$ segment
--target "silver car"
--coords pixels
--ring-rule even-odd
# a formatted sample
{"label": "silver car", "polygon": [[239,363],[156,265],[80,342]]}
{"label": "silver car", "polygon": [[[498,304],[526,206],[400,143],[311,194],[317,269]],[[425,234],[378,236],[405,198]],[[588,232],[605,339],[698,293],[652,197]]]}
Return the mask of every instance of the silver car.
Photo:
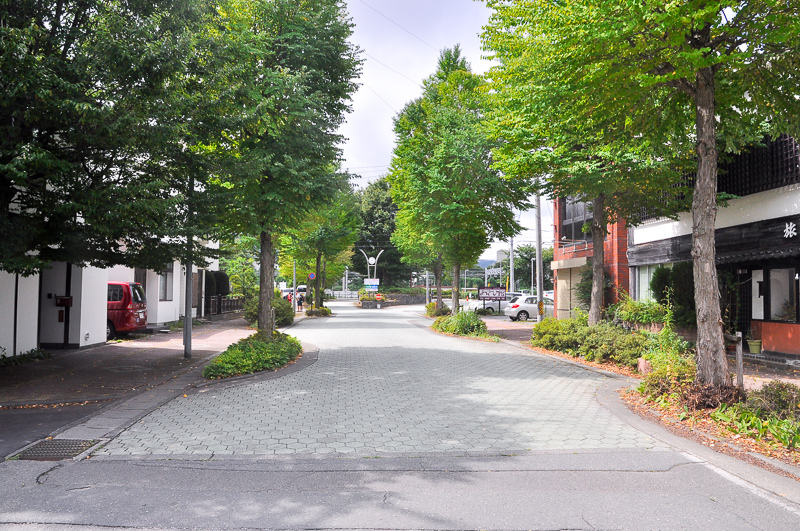
{"label": "silver car", "polygon": [[[536,295],[516,298],[508,303],[504,310],[504,314],[509,317],[512,321],[525,321],[538,314],[538,308]],[[545,316],[552,316],[554,303],[552,299],[543,298]]]}
{"label": "silver car", "polygon": [[468,306],[469,310],[485,309],[492,313],[499,313],[509,304],[510,304],[524,294],[517,292],[506,292],[505,300],[497,301],[491,301],[471,300]]}

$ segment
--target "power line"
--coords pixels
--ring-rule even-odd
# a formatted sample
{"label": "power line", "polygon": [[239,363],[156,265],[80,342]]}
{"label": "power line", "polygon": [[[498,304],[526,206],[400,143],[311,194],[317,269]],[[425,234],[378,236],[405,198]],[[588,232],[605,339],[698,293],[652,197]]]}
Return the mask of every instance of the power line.
{"label": "power line", "polygon": [[379,64],[383,66],[393,72],[409,81],[419,87],[423,88],[421,84],[400,72],[394,69],[388,65],[382,62],[373,56],[365,52],[362,53],[367,56]]}
{"label": "power line", "polygon": [[397,113],[399,112],[390,104],[376,91],[366,83],[361,83],[370,90],[385,104],[394,112]]}
{"label": "power line", "polygon": [[363,4],[377,13],[389,21],[421,42],[438,53],[440,51],[435,47],[424,40],[396,22],[386,15],[379,11],[369,4],[363,0],[358,0]]}

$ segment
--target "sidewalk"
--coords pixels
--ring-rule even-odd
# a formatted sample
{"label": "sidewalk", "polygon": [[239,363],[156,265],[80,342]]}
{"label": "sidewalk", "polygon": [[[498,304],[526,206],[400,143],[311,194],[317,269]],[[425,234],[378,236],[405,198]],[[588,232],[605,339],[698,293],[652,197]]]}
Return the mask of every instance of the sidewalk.
{"label": "sidewalk", "polygon": [[[784,369],[750,363],[745,358],[744,369],[744,384],[746,390],[757,390],[770,381],[779,380],[800,386],[800,370],[788,366]],[[505,339],[516,342],[529,342],[536,321],[514,322],[504,316],[484,316],[483,319],[487,326],[489,332]],[[731,370],[736,369],[732,365]]]}
{"label": "sidewalk", "polygon": [[81,350],[53,350],[51,359],[20,365],[0,368],[0,407],[13,407],[78,403],[88,401],[105,401],[115,399],[154,386],[224,350],[227,346],[252,333],[242,318],[236,320],[211,322],[195,328],[192,335],[193,356],[190,360],[183,357],[182,330],[118,342],[112,342]]}

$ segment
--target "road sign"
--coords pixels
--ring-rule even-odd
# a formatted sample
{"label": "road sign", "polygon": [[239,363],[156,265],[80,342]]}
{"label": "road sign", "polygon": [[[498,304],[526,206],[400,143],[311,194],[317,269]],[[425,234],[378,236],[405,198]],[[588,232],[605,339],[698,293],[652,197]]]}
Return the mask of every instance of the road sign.
{"label": "road sign", "polygon": [[478,296],[479,300],[489,300],[496,301],[505,299],[506,290],[503,288],[492,288],[482,287],[478,289]]}
{"label": "road sign", "polygon": [[311,280],[315,279],[316,277],[315,273],[310,273],[308,277]]}
{"label": "road sign", "polygon": [[378,293],[375,296],[376,300],[381,301],[382,299],[382,294]]}
{"label": "road sign", "polygon": [[539,302],[538,305],[538,311],[539,315],[544,315],[544,302]]}
{"label": "road sign", "polygon": [[368,291],[378,291],[379,281],[379,279],[375,279],[367,278],[365,279],[364,280],[364,286],[367,292]]}

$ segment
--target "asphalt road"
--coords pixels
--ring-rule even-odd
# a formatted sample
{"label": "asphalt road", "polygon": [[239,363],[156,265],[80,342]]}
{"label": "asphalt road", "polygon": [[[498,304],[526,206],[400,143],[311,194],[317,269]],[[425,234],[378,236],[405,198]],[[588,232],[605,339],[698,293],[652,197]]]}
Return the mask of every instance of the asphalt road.
{"label": "asphalt road", "polygon": [[365,311],[346,304],[333,304],[335,317],[303,320],[290,332],[320,350],[288,370],[177,393],[118,430],[109,429],[109,441],[88,459],[56,462],[10,461],[0,464],[0,525],[24,529],[135,528],[390,529],[747,529],[792,530],[800,528],[800,489],[796,482],[751,466],[676,437],[628,412],[614,391],[630,382],[562,360],[541,356],[506,342],[494,343],[442,336],[425,329],[429,322],[407,307]]}

